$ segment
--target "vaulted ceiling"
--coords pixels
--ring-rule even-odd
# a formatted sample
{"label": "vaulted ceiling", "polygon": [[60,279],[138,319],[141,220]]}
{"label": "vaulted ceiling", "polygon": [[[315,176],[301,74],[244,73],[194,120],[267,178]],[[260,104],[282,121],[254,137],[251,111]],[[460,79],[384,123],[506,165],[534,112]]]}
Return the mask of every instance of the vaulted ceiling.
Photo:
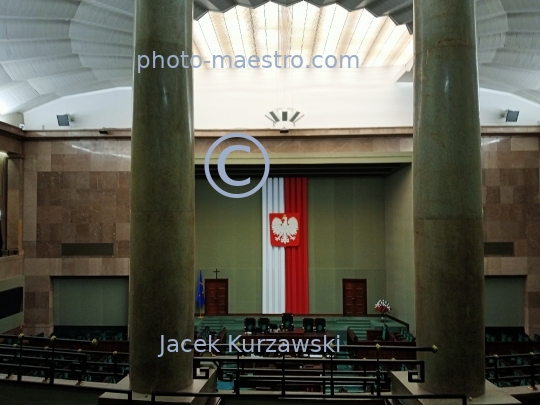
{"label": "vaulted ceiling", "polygon": [[[133,67],[133,18],[134,0],[0,0],[0,114],[25,111],[63,96],[97,90],[131,85]],[[299,54],[306,60],[316,54],[357,55],[362,67],[373,67],[405,65],[412,60],[412,0],[275,0],[195,0],[193,35],[195,53],[207,58],[217,54],[242,55],[246,56],[278,53]],[[476,0],[480,86],[513,93],[540,103],[540,0]]]}

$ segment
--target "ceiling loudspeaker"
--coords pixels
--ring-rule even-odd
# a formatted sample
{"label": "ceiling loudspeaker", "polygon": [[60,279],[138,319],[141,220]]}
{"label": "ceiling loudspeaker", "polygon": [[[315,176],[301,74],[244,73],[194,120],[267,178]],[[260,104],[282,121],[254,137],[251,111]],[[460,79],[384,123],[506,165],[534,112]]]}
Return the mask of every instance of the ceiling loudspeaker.
{"label": "ceiling loudspeaker", "polygon": [[516,122],[518,121],[519,111],[515,111],[507,110],[503,112],[503,115],[502,115],[506,122]]}
{"label": "ceiling loudspeaker", "polygon": [[281,133],[287,133],[288,123],[292,123],[294,126],[301,118],[305,117],[300,112],[291,108],[278,108],[265,114],[265,117],[272,121],[274,128],[276,124],[282,125]]}
{"label": "ceiling loudspeaker", "polygon": [[57,119],[58,123],[59,126],[64,127],[68,126],[69,127],[71,122],[74,122],[74,118],[71,115],[67,114],[63,114],[65,115],[57,115]]}

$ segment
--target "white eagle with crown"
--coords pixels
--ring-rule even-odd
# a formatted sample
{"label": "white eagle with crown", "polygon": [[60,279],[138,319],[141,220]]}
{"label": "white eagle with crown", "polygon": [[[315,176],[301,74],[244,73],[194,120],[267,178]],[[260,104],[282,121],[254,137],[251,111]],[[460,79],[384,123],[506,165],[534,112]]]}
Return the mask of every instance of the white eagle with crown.
{"label": "white eagle with crown", "polygon": [[299,224],[297,218],[293,217],[288,218],[284,213],[282,219],[275,217],[273,220],[271,225],[275,240],[284,244],[288,244],[290,241],[294,241],[298,232],[299,228]]}

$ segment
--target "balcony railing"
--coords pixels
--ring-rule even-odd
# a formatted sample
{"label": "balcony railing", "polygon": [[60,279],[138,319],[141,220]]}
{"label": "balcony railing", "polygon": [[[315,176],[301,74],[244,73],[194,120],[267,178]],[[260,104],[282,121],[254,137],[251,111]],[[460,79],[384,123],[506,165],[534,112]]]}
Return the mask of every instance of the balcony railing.
{"label": "balcony railing", "polygon": [[[520,385],[528,385],[531,389],[536,390],[536,379],[540,377],[540,362],[535,352],[530,353],[486,356],[486,379],[498,386],[503,382],[508,381],[512,382],[511,386]],[[516,381],[524,382],[519,384],[515,384]],[[513,375],[508,374],[513,373]]]}
{"label": "balcony railing", "polygon": [[[170,392],[158,391],[152,392],[151,403],[155,404],[158,397],[217,397],[224,398],[231,397],[254,398],[316,398],[371,399],[378,398],[382,400],[397,399],[403,400],[412,399],[457,399],[466,405],[467,397],[462,394],[432,395],[395,395],[390,393],[390,380],[389,371],[382,368],[404,364],[408,369],[408,381],[414,383],[423,383],[425,379],[425,366],[422,360],[400,360],[380,359],[381,351],[404,351],[436,353],[437,347],[418,347],[384,346],[377,344],[373,346],[349,345],[341,345],[341,349],[349,351],[372,349],[376,349],[376,357],[372,359],[336,358],[336,353],[327,353],[321,358],[308,357],[311,349],[320,349],[320,346],[307,346],[307,351],[300,357],[290,357],[285,352],[276,357],[243,357],[239,351],[233,356],[229,355],[208,357],[195,357],[193,365],[193,379],[206,379],[209,375],[209,369],[201,366],[201,362],[213,362],[217,367],[218,379],[223,380],[227,371],[231,376],[234,390],[209,393]],[[276,383],[280,388],[276,391],[266,393],[241,390],[257,382]],[[344,384],[364,386],[364,393],[346,393],[337,391],[335,386]],[[286,389],[296,384],[317,386],[321,387],[321,392],[299,392]],[[247,363],[280,365],[280,368],[269,368],[245,367]],[[352,365],[357,370],[338,370],[337,365]],[[214,347],[226,349],[231,346],[227,344],[218,344]],[[310,364],[322,366],[320,369],[306,368]],[[256,348],[266,348],[272,345],[260,344]],[[224,365],[233,363],[233,367],[227,369]],[[184,345],[186,349],[195,347],[192,345]],[[302,370],[295,367],[302,364]]]}
{"label": "balcony railing", "polygon": [[[297,353],[292,358],[287,352],[275,357],[243,357],[239,351],[234,355],[228,355],[208,357],[195,357],[193,364],[193,377],[197,379],[209,378],[209,368],[201,366],[201,362],[213,362],[217,368],[217,376],[222,380],[229,379],[233,384],[233,389],[216,392],[195,393],[191,392],[168,392],[156,391],[151,393],[151,402],[155,403],[158,397],[195,397],[292,398],[311,398],[376,399],[386,400],[395,399],[459,399],[463,405],[467,404],[467,397],[462,394],[432,395],[395,395],[390,392],[390,369],[397,366],[408,368],[408,381],[412,383],[423,383],[425,378],[425,366],[422,360],[401,360],[381,359],[380,352],[389,351],[428,352],[436,353],[436,347],[417,347],[383,346],[378,344],[365,346],[355,345],[343,345],[340,349],[350,352],[357,350],[375,349],[375,359],[341,358],[336,357],[340,353],[330,352],[316,358],[312,356],[311,349],[321,346],[305,346],[305,353]],[[128,403],[131,403],[132,391],[113,388],[92,388],[81,384],[87,376],[111,377],[115,382],[125,376],[128,364],[117,361],[118,357],[126,353],[57,349],[55,346],[74,341],[65,339],[26,337],[22,334],[18,336],[0,335],[0,339],[14,339],[15,344],[0,344],[0,367],[8,370],[8,377],[17,379],[13,383],[28,384],[23,379],[24,374],[30,372],[38,372],[42,374],[49,385],[55,384],[55,376],[59,373],[68,375],[77,381],[78,388],[128,394]],[[275,384],[279,389],[272,391],[255,393],[244,389],[262,383]],[[362,386],[363,392],[358,393],[341,392],[338,387],[343,385]],[[320,392],[309,392],[293,391],[294,385],[320,387]],[[96,355],[112,356],[112,362],[98,362],[89,360],[89,356]],[[30,346],[30,342],[48,344],[43,348]],[[337,365],[351,365],[353,370],[339,369]],[[260,366],[272,363],[280,367],[271,369]],[[228,348],[228,344],[216,344],[217,348]],[[266,348],[268,344],[259,344],[258,348]],[[95,371],[100,367],[105,371]],[[95,339],[92,344],[97,345]]]}

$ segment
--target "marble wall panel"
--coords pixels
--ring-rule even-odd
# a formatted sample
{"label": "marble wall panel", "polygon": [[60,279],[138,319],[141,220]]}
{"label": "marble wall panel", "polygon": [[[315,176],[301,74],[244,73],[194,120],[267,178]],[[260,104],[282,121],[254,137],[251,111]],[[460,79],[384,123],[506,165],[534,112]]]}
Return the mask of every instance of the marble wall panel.
{"label": "marble wall panel", "polygon": [[[117,247],[116,252],[125,258],[129,251],[129,237],[124,230],[130,221],[130,173],[109,171],[99,172],[52,171],[50,172],[36,172],[35,208],[31,206],[32,201],[27,203],[27,212],[30,216],[35,209],[36,216],[35,225],[30,221],[26,227],[35,239],[36,243],[36,258],[42,258],[61,257],[60,247],[62,243],[114,243]],[[117,243],[116,236],[117,223],[121,223],[124,231],[122,237],[122,243]],[[24,240],[31,240],[30,236]]]}
{"label": "marble wall panel", "polygon": [[[129,275],[130,191],[131,142],[127,140],[59,140],[25,142],[23,221],[23,247],[25,254],[24,273],[30,277],[111,275]],[[484,219],[484,237],[486,242],[514,242],[514,257],[485,257],[485,274],[497,276],[521,275],[527,277],[525,310],[527,330],[540,332],[540,236],[540,153],[538,136],[499,136],[482,138],[482,156]],[[269,153],[355,153],[412,151],[412,137],[366,137],[351,138],[341,137],[331,138],[263,139],[262,143]],[[45,302],[47,292],[40,287],[48,283],[36,280],[30,281],[34,287],[30,290],[32,307],[25,316],[29,330],[46,330],[52,323],[52,311],[37,307]],[[60,243],[106,242],[114,244],[114,257],[85,257],[61,258]],[[196,139],[195,153],[205,154],[215,139]],[[224,141],[218,148],[218,152],[231,144]],[[53,295],[49,289],[49,301]]]}
{"label": "marble wall panel", "polygon": [[23,275],[24,274],[23,265],[24,265],[23,256],[12,256],[8,257],[4,257],[0,258],[0,280],[5,280]]}
{"label": "marble wall panel", "polygon": [[[25,159],[22,167],[24,171],[23,229],[22,246],[25,256],[24,269],[21,261],[19,274],[25,274],[28,278],[25,294],[29,304],[25,310],[25,333],[51,333],[53,320],[51,276],[82,276],[129,275],[129,247],[131,142],[127,141],[104,140],[47,141],[31,141],[25,143]],[[61,243],[112,243],[114,247],[114,257],[61,257]],[[0,277],[7,277],[17,272],[4,270],[0,262]],[[117,241],[117,223],[121,233]]]}
{"label": "marble wall panel", "polygon": [[[325,138],[320,137],[292,139],[273,139],[269,138],[259,139],[269,154],[276,153],[329,153],[358,152],[362,153],[369,152],[398,152],[396,151],[408,152],[412,151],[412,137],[372,137],[367,136],[354,138],[347,137]],[[195,143],[195,154],[205,154],[215,139],[197,139]],[[222,142],[216,149],[216,154],[233,144],[247,145],[251,145],[250,141],[239,139]]]}
{"label": "marble wall panel", "polygon": [[539,138],[534,136],[528,137],[503,137],[485,138],[482,143],[484,210],[484,234],[486,242],[514,242],[514,257],[485,258],[485,275],[526,276],[525,325],[528,333],[540,333],[540,230],[539,167],[540,161]]}

